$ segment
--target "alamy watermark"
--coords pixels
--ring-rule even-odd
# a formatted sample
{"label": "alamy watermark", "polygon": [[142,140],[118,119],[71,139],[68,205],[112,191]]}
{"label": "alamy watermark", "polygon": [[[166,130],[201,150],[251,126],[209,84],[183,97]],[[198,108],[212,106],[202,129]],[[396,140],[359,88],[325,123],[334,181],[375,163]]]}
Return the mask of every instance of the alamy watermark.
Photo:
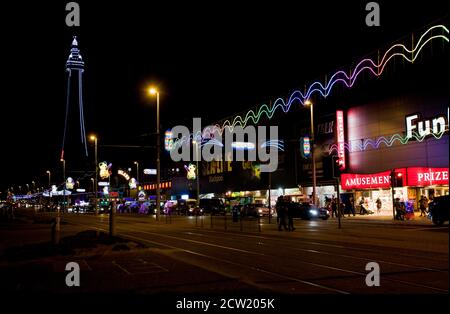
{"label": "alamy watermark", "polygon": [[[278,126],[256,126],[251,125],[244,128],[240,126],[220,128],[216,126],[208,126],[201,130],[201,118],[193,118],[193,130],[192,134],[187,126],[179,125],[172,128],[171,133],[171,137],[175,144],[170,151],[170,155],[173,161],[177,162],[182,161],[205,161],[209,162],[214,161],[257,161],[261,162],[260,168],[262,172],[274,172],[278,167],[278,146],[273,144],[278,142]],[[191,144],[192,143],[193,152],[191,155]]]}

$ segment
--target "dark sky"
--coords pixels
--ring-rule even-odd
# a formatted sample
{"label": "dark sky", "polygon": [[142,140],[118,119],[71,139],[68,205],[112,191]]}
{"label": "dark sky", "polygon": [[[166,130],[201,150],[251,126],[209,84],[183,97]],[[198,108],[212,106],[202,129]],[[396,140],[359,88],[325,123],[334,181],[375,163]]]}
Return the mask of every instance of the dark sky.
{"label": "dark sky", "polygon": [[[157,84],[161,91],[161,112],[163,129],[181,123],[190,123],[192,116],[201,116],[206,124],[255,106],[268,99],[284,96],[290,91],[353,61],[415,30],[446,16],[447,11],[441,1],[412,2],[408,1],[379,1],[381,12],[381,27],[368,28],[365,24],[365,4],[370,1],[315,1],[306,5],[299,1],[248,2],[240,1],[179,2],[171,1],[129,1],[116,2],[106,1],[78,1],[81,7],[81,28],[65,26],[65,4],[69,1],[15,1],[9,4],[1,3],[1,35],[2,85],[0,114],[1,159],[0,192],[9,186],[29,183],[33,180],[46,183],[46,169],[57,172],[60,167],[59,158],[64,122],[66,79],[65,66],[73,34],[77,35],[82,55],[86,64],[84,76],[84,92],[86,127],[88,133],[95,132],[104,144],[143,144],[141,135],[155,130],[155,104],[145,93],[145,87],[152,82]],[[142,152],[126,151],[131,166],[133,159],[144,159]],[[111,161],[116,151],[104,152]],[[79,117],[73,116],[71,121],[75,126]]]}

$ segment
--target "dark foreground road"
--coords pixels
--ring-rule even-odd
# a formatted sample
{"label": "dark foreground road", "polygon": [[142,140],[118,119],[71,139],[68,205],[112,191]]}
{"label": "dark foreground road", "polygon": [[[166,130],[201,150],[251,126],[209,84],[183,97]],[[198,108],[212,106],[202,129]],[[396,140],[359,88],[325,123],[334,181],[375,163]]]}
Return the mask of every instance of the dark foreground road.
{"label": "dark foreground road", "polygon": [[[181,299],[185,296],[234,295],[271,296],[276,295],[368,294],[372,295],[427,294],[448,294],[448,256],[449,226],[435,227],[426,221],[404,222],[395,222],[388,220],[345,219],[340,230],[335,220],[321,221],[296,221],[296,230],[292,232],[278,231],[274,220],[269,224],[264,218],[259,227],[256,221],[234,222],[218,217],[210,218],[174,217],[170,220],[163,218],[158,222],[152,217],[118,215],[117,220],[117,234],[121,237],[145,246],[131,251],[106,252],[93,249],[80,250],[74,255],[45,256],[24,260],[10,259],[5,252],[23,245],[49,241],[50,225],[30,224],[11,226],[1,223],[0,234],[2,253],[0,261],[1,289],[3,293],[57,293],[61,295],[88,295],[93,293],[145,295],[168,294]],[[62,237],[90,230],[108,232],[108,216],[78,215],[73,214],[63,216]],[[78,262],[81,270],[81,287],[67,287],[65,283],[66,272],[65,265],[69,262]],[[366,264],[376,262],[380,268],[380,286],[370,286],[366,285]]]}
{"label": "dark foreground road", "polygon": [[[278,231],[273,220],[270,225],[266,219],[262,221],[260,233],[256,222],[233,223],[229,220],[225,223],[224,218],[214,217],[211,228],[211,218],[176,217],[158,222],[153,217],[117,216],[117,234],[123,237],[144,244],[147,248],[141,250],[87,258],[75,257],[81,264],[83,282],[80,291],[103,291],[132,290],[140,293],[164,291],[207,292],[224,290],[267,291],[278,293],[317,293],[349,294],[448,293],[448,226],[435,227],[425,223],[408,224],[374,220],[344,220],[342,229],[338,230],[336,221],[296,221],[295,232]],[[108,216],[64,215],[62,230],[70,231],[93,230],[108,231]],[[380,267],[380,286],[366,286],[366,264],[376,262]],[[63,257],[51,265],[53,269],[64,275],[64,264],[74,257]],[[52,282],[51,289],[57,288],[58,282]],[[6,240],[7,232],[1,236]],[[44,227],[43,235],[48,234]]]}

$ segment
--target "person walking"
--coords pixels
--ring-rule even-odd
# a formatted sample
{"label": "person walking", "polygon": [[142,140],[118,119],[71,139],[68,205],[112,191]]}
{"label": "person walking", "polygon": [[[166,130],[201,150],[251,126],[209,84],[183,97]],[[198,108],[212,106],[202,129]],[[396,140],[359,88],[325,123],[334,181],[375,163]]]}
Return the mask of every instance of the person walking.
{"label": "person walking", "polygon": [[287,205],[287,203],[282,199],[284,198],[279,198],[277,202],[276,207],[278,223],[278,230],[281,231],[282,231],[282,227],[284,230],[288,230],[288,229],[286,225]]}
{"label": "person walking", "polygon": [[338,217],[337,208],[337,201],[334,197],[333,195],[331,202],[331,214],[332,218],[336,217],[336,218]]}
{"label": "person walking", "polygon": [[382,207],[382,203],[379,197],[378,197],[376,201],[377,214],[381,214],[380,213]]}
{"label": "person walking", "polygon": [[426,196],[422,195],[419,202],[420,211],[421,211],[420,217],[424,216],[425,217],[427,216],[427,212],[426,214],[427,209],[428,201]]}
{"label": "person walking", "polygon": [[295,229],[293,222],[294,209],[293,211],[292,207],[293,205],[292,203],[288,203],[286,207],[287,211],[288,225],[288,231],[294,231]]}

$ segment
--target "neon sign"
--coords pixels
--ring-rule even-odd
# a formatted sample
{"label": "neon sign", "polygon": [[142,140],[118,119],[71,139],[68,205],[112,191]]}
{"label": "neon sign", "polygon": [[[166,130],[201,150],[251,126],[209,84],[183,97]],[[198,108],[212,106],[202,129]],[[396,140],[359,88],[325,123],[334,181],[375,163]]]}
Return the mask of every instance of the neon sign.
{"label": "neon sign", "polygon": [[165,137],[164,142],[165,148],[168,152],[169,151],[173,149],[173,139],[172,137],[173,135],[171,130],[167,130],[165,133]]}
{"label": "neon sign", "polygon": [[125,178],[125,180],[129,181],[130,179],[130,177],[128,173],[122,170],[118,170],[118,175],[120,175]]}
{"label": "neon sign", "polygon": [[304,158],[308,158],[310,156],[311,152],[311,144],[310,139],[308,136],[304,136],[306,137],[301,138],[301,152]]}
{"label": "neon sign", "polygon": [[417,133],[420,137],[424,137],[433,134],[440,134],[445,132],[447,123],[445,116],[441,115],[432,119],[426,120],[421,119],[421,114],[413,114],[405,117],[406,125],[406,138],[413,138],[413,132],[417,129]]}
{"label": "neon sign", "polygon": [[[362,60],[352,69],[349,74],[342,70],[335,72],[325,85],[318,81],[313,82],[304,94],[298,90],[294,91],[289,97],[287,101],[280,97],[275,101],[271,107],[266,104],[261,105],[256,111],[250,110],[245,114],[236,116],[231,120],[226,120],[220,125],[216,124],[213,128],[205,128],[204,132],[210,133],[218,130],[221,134],[227,126],[231,131],[235,126],[245,127],[250,122],[257,124],[263,115],[271,120],[276,111],[280,108],[284,113],[288,113],[293,103],[298,101],[303,105],[306,100],[311,98],[314,93],[318,93],[325,98],[330,94],[335,84],[340,83],[350,89],[355,83],[360,74],[365,71],[368,71],[378,78],[385,70],[387,64],[395,57],[400,57],[412,64],[418,58],[424,47],[433,40],[441,39],[445,42],[449,43],[449,38],[446,36],[449,32],[448,28],[444,25],[434,25],[425,31],[420,37],[411,50],[402,44],[394,44],[385,52],[379,63],[368,58]],[[172,145],[182,145],[190,140],[184,137],[176,140]],[[433,35],[432,30],[441,30],[445,35]],[[201,136],[201,134],[196,134],[191,137]]]}
{"label": "neon sign", "polygon": [[449,168],[432,168],[416,167],[412,167],[407,169],[407,182],[408,186],[419,186],[440,185],[449,185]]}
{"label": "neon sign", "polygon": [[254,143],[246,142],[233,142],[232,144],[231,142],[231,147],[237,150],[253,150],[255,149],[255,145]]}
{"label": "neon sign", "polygon": [[345,169],[346,165],[345,154],[345,141],[344,120],[344,115],[342,110],[338,110],[337,112],[336,110],[337,133],[337,144],[338,162],[340,169]]}

